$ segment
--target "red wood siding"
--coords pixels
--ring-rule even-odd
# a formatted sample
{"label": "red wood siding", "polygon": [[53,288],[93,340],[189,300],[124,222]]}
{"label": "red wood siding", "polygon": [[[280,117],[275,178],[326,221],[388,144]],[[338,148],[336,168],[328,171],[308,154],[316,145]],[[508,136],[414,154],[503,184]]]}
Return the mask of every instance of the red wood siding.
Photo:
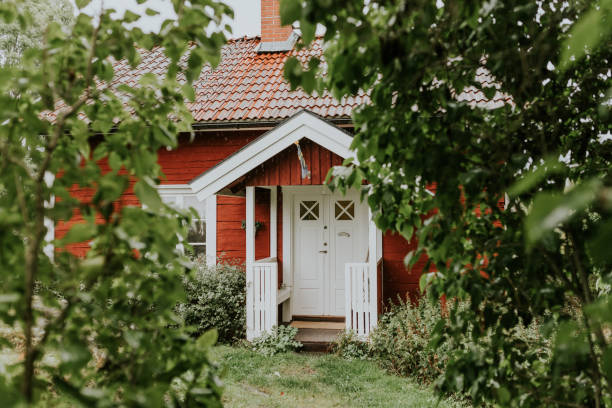
{"label": "red wood siding", "polygon": [[[246,197],[226,196],[219,195],[217,198],[217,256],[221,261],[236,264],[244,264],[246,260],[246,232],[242,227],[242,222],[246,217]],[[255,196],[255,222],[262,222],[262,227],[256,231],[255,248],[255,259],[260,259],[269,257],[270,249],[270,242],[269,238],[270,232],[270,212],[269,208],[270,200],[270,194],[269,190],[261,189],[257,189]]]}
{"label": "red wood siding", "polygon": [[404,264],[404,259],[406,255],[417,247],[416,239],[408,241],[398,234],[388,232],[383,235],[383,283],[384,303],[388,304],[389,300],[395,302],[399,296],[405,300],[407,295],[414,301],[419,295],[419,280],[427,261],[427,256],[423,254],[412,268],[408,269]]}
{"label": "red wood siding", "polygon": [[300,144],[304,157],[306,163],[311,173],[311,178],[301,179],[301,169],[297,153],[297,147],[293,145],[254,169],[246,176],[246,185],[255,186],[296,185],[319,185],[324,184],[325,179],[329,170],[332,166],[341,165],[343,159],[334,153],[307,139],[302,139]]}
{"label": "red wood siding", "polygon": [[[164,174],[160,184],[183,184],[187,183],[262,134],[261,130],[254,131],[241,131],[209,132],[197,134],[194,140],[190,141],[188,136],[184,135],[179,137],[179,146],[174,150],[158,150],[158,162]],[[116,204],[116,210],[120,211],[121,207],[139,205],[139,201],[133,192],[133,186],[136,180],[131,180],[129,187]],[[55,233],[56,238],[62,238],[73,224],[83,220],[76,211],[72,218],[68,220],[60,220],[56,226]],[[74,186],[71,194],[83,202],[90,200],[93,195],[93,190],[89,188],[81,188]],[[90,247],[87,242],[69,245],[66,249],[78,256],[84,256]],[[99,165],[103,173],[109,172],[109,168],[105,161],[101,161]],[[96,221],[103,222],[102,218],[98,215]]]}
{"label": "red wood siding", "polygon": [[161,184],[185,184],[209,169],[261,135],[263,131],[228,131],[224,132],[208,132],[199,134],[190,142],[188,136],[180,136],[179,145],[175,150],[159,150],[158,155],[158,161],[166,177],[161,180]]}

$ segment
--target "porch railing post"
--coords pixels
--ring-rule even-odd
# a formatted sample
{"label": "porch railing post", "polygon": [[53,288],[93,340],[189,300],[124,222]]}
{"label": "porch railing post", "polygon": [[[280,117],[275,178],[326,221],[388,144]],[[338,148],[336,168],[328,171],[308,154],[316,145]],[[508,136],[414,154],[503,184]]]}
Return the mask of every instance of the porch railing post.
{"label": "porch railing post", "polygon": [[254,276],[255,238],[255,216],[254,212],[255,206],[255,191],[253,186],[247,186],[246,189],[246,274],[246,290],[247,296],[246,300],[247,318],[247,339],[251,340],[259,335],[255,327],[255,298],[261,294],[255,293]]}
{"label": "porch railing post", "polygon": [[368,285],[370,323],[368,330],[377,326],[378,303],[377,272],[377,266],[378,256],[377,252],[378,248],[377,241],[377,237],[378,233],[376,225],[373,219],[372,209],[368,208],[368,218],[369,222],[368,235],[369,248],[368,271],[369,285]]}

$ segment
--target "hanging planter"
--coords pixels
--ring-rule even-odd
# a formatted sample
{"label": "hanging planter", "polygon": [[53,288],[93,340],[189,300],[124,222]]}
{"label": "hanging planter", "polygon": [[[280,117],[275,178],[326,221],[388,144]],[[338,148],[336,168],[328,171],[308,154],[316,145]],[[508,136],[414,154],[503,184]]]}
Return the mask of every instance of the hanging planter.
{"label": "hanging planter", "polygon": [[[255,221],[255,233],[259,232],[257,231],[264,227],[264,223],[259,221]],[[244,230],[246,230],[246,220],[242,220],[241,224],[241,228]]]}

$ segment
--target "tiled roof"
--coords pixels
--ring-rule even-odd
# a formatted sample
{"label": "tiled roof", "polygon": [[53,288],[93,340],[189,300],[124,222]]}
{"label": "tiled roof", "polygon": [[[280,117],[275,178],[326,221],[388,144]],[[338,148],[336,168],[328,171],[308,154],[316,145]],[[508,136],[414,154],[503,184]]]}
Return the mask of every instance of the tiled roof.
{"label": "tiled roof", "polygon": [[[260,41],[260,37],[246,38],[231,40],[222,48],[222,58],[220,63],[213,71],[209,66],[205,66],[199,78],[194,84],[196,96],[195,101],[187,104],[193,115],[195,122],[275,120],[288,118],[299,111],[305,109],[325,118],[348,118],[354,108],[362,104],[368,99],[364,92],[354,97],[346,97],[338,101],[327,92],[322,95],[309,95],[301,90],[290,91],[290,87],[283,77],[283,68],[285,60],[291,55],[305,62],[309,57],[322,55],[321,40],[316,40],[311,48],[284,52],[257,53],[256,49]],[[147,72],[163,75],[168,63],[161,48],[142,53],[142,61],[135,70],[131,70],[126,61],[115,62],[115,75],[114,82],[135,85],[141,75]]]}
{"label": "tiled roof", "polygon": [[[247,37],[228,41],[222,49],[221,63],[214,70],[209,66],[205,66],[198,80],[194,84],[196,97],[194,102],[186,103],[196,121],[200,123],[269,120],[280,120],[288,118],[301,110],[308,110],[326,119],[350,118],[352,110],[358,106],[369,101],[368,95],[361,90],[357,96],[344,97],[339,101],[326,92],[321,95],[309,95],[300,89],[293,91],[283,77],[283,66],[288,56],[295,56],[303,62],[307,61],[311,56],[322,56],[322,38],[317,38],[309,49],[275,52],[257,53],[256,49],[260,42],[260,37]],[[164,75],[168,65],[168,61],[162,49],[158,47],[150,51],[140,50],[142,59],[139,65],[133,70],[125,60],[113,62],[115,73],[113,85],[125,84],[136,87],[141,76],[146,73],[153,73],[160,76]],[[486,69],[480,67],[475,79],[485,87],[493,86],[498,89],[494,97],[489,101],[482,91],[473,86],[466,87],[461,94],[457,95],[457,100],[467,102],[470,106],[487,109],[494,109],[512,102],[511,98],[499,90],[500,86],[490,75]],[[56,115],[65,105],[60,101],[55,112],[45,112],[48,118],[53,121]]]}
{"label": "tiled roof", "polygon": [[506,104],[514,105],[514,103],[511,96],[502,92],[500,83],[495,81],[488,70],[483,67],[479,67],[476,72],[475,81],[479,83],[484,88],[496,88],[495,95],[489,100],[485,95],[483,91],[471,85],[465,87],[461,93],[456,97],[458,101],[463,101],[469,104],[472,108],[476,107],[486,109],[496,109],[501,107]]}

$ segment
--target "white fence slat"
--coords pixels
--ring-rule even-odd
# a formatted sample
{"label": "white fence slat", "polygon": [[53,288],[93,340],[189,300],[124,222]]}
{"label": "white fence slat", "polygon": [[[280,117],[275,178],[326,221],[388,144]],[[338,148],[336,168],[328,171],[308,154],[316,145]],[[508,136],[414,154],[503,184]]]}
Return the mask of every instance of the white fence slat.
{"label": "white fence slat", "polygon": [[266,331],[271,330],[272,326],[271,315],[272,311],[270,302],[272,297],[271,274],[271,268],[268,264],[264,268],[265,272],[264,277],[265,275],[265,292],[264,292],[266,296],[263,300],[263,304],[265,308],[264,313],[264,326]]}
{"label": "white fence slat", "polygon": [[260,335],[262,330],[261,319],[262,318],[261,313],[261,280],[262,282],[261,275],[261,269],[258,265],[255,268],[255,292],[256,296],[255,305],[255,329],[258,335]]}
{"label": "white fence slat", "polygon": [[349,330],[352,326],[352,294],[351,290],[352,286],[351,281],[351,275],[352,277],[351,271],[352,267],[351,264],[346,264],[345,267],[345,327]]}
{"label": "white fence slat", "polygon": [[368,263],[347,263],[345,266],[345,290],[346,296],[345,303],[346,307],[345,316],[345,322],[347,330],[352,330],[359,336],[363,338],[368,336],[372,328],[376,323],[376,317],[373,312],[377,300],[374,291],[376,287],[372,283],[372,272]]}
{"label": "white fence slat", "polygon": [[362,335],[364,330],[363,329],[364,326],[363,315],[363,272],[362,268],[357,268],[357,296],[356,301],[357,299],[356,307],[358,315],[357,330],[358,334]]}
{"label": "white fence slat", "polygon": [[247,339],[251,340],[251,339],[255,337],[254,328],[254,311],[255,313],[254,304],[254,272],[252,267],[247,267],[246,298],[247,322]]}
{"label": "white fence slat", "polygon": [[269,270],[270,268],[271,283],[270,287],[269,304],[270,313],[269,318],[269,329],[271,330],[273,326],[277,325],[278,321],[278,303],[277,299],[278,293],[278,267],[276,263],[270,265]]}

